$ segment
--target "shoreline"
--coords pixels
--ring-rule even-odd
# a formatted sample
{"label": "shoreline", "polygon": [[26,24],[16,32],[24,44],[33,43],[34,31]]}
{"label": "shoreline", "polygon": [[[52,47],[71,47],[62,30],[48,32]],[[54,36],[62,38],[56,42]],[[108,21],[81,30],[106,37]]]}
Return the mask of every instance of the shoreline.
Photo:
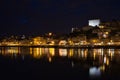
{"label": "shoreline", "polygon": [[30,47],[35,48],[35,47],[48,48],[119,48],[120,50],[120,45],[0,45],[0,47]]}

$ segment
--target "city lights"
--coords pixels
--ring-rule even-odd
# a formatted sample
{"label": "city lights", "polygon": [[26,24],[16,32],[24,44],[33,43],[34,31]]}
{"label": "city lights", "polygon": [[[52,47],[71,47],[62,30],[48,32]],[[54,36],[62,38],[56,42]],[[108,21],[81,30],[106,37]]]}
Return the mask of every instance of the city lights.
{"label": "city lights", "polygon": [[3,38],[0,42],[0,46],[35,46],[54,47],[58,46],[59,47],[104,47],[102,46],[107,47],[113,47],[113,48],[117,46],[120,46],[120,35],[118,30],[120,29],[116,27],[117,28],[112,28],[110,24],[108,27],[108,23],[111,24],[110,22],[106,23],[103,23],[98,19],[93,20],[95,19],[92,20],[89,20],[89,24],[88,27],[84,27],[80,29],[78,28],[72,28],[72,32],[68,34],[66,34],[60,35],[58,38],[58,35],[51,32],[47,33],[44,35],[37,36],[29,38],[26,38],[28,37],[24,35],[18,39],[19,36],[13,36],[13,35],[9,37],[5,38]]}

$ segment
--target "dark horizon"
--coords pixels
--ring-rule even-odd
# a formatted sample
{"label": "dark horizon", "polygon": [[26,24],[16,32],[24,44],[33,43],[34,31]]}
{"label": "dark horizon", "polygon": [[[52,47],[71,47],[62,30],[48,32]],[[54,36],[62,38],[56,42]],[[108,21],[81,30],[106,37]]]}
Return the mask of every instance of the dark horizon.
{"label": "dark horizon", "polygon": [[120,15],[119,7],[120,9],[120,1],[118,0],[80,0],[82,1],[76,0],[62,0],[58,1],[52,0],[51,1],[47,0],[19,0],[15,1],[13,0],[4,0],[2,5],[1,6],[1,14],[2,12],[1,18],[0,33],[2,36],[7,35],[21,35],[25,34],[26,35],[35,34],[35,35],[39,34],[43,34],[48,32],[59,33],[68,33],[70,32],[72,27],[76,27],[77,26],[79,28],[88,25],[88,20],[91,19],[99,19],[102,21],[110,21],[114,19],[119,20],[120,20],[119,13]]}

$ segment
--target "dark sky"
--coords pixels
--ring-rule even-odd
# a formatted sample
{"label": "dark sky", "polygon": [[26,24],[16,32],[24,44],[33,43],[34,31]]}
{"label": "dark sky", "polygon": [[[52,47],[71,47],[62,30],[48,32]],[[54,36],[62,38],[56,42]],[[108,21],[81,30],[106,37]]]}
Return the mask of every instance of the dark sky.
{"label": "dark sky", "polygon": [[1,7],[1,14],[2,14],[0,19],[1,21],[0,28],[0,35],[11,34],[37,34],[49,32],[67,33],[70,32],[71,28],[75,26],[81,27],[87,25],[88,25],[88,19],[93,19],[98,18],[102,20],[103,21],[109,21],[113,19],[120,19],[120,0],[2,0]]}

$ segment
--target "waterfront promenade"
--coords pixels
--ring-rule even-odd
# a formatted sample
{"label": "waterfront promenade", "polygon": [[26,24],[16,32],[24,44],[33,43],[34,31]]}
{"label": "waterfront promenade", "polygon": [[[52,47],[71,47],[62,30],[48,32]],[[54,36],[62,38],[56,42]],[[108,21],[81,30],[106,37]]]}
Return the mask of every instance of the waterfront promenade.
{"label": "waterfront promenade", "polygon": [[37,47],[50,48],[120,48],[120,45],[0,45],[0,47],[34,47],[32,48]]}

